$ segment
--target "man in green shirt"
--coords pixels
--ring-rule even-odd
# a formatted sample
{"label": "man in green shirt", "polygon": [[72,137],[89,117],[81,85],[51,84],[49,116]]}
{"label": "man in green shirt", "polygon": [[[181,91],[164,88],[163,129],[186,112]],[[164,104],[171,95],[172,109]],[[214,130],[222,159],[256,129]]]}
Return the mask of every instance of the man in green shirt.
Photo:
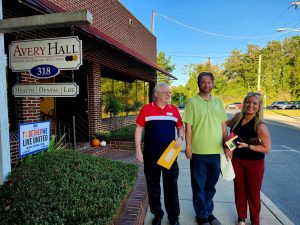
{"label": "man in green shirt", "polygon": [[227,130],[225,122],[227,118],[222,100],[219,98],[211,95],[211,91],[214,85],[214,77],[212,73],[208,72],[201,72],[198,77],[198,81],[199,93],[190,99],[186,105],[183,117],[183,121],[186,127],[186,157],[190,159],[191,181],[193,196],[193,203],[196,215],[196,220],[199,225],[221,225],[221,223],[217,220],[213,214],[214,205],[213,202],[213,198],[216,191],[215,186],[218,180],[220,172],[220,153],[223,153],[223,144],[227,135]]}

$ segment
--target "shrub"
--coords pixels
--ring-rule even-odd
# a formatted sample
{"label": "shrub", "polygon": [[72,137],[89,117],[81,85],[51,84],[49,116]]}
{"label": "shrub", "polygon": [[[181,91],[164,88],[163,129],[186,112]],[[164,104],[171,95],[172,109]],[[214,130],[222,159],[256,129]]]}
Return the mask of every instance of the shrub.
{"label": "shrub", "polygon": [[40,225],[69,224],[111,224],[118,213],[121,203],[130,191],[136,180],[138,167],[136,165],[99,158],[74,151],[64,150],[56,151],[46,152],[39,157],[34,158],[32,161],[21,164],[13,170],[8,180],[4,185],[0,187],[0,218],[1,224],[36,224]]}
{"label": "shrub", "polygon": [[116,131],[100,131],[95,134],[95,136],[101,140],[110,141],[116,141],[114,140],[121,141],[134,141],[135,139],[135,130],[136,126],[135,124],[131,124],[121,128],[120,130]]}
{"label": "shrub", "polygon": [[111,137],[112,135],[110,131],[100,131],[95,134],[96,138],[97,138],[101,141],[106,140],[104,141],[108,141],[107,142],[111,140]]}

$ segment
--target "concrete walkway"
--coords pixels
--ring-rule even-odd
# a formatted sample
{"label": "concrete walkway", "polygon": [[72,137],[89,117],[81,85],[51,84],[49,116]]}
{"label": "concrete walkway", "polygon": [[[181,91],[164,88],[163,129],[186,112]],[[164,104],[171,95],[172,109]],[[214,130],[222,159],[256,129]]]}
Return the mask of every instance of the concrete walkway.
{"label": "concrete walkway", "polygon": [[[195,215],[192,202],[192,193],[190,179],[190,171],[189,160],[186,159],[184,152],[179,153],[178,162],[180,170],[178,184],[179,189],[180,209],[181,209],[180,220],[181,225],[198,225],[195,221]],[[218,190],[214,198],[215,207],[214,214],[222,223],[224,225],[232,225],[236,224],[237,216],[234,201],[234,197],[233,182],[226,181],[220,176],[216,189]],[[261,216],[261,225],[292,225],[293,223],[262,193],[261,198],[262,203]],[[148,207],[146,218],[145,221],[145,225],[151,225],[153,217]],[[166,212],[163,220],[162,225],[169,225]],[[252,224],[248,218],[246,222],[247,225]],[[163,196],[161,201],[163,205]]]}

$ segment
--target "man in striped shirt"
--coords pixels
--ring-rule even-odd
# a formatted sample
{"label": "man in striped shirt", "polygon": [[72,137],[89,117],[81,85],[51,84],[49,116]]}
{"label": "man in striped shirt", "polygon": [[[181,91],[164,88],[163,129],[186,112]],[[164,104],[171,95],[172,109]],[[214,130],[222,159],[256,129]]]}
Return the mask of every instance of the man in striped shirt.
{"label": "man in striped shirt", "polygon": [[[176,159],[175,161],[169,170],[157,164],[158,160],[170,143],[176,136],[175,128],[177,128],[178,137],[176,140],[176,147],[180,147],[184,139],[184,129],[180,114],[176,106],[169,104],[171,93],[167,83],[161,82],[154,87],[155,101],[144,106],[142,108],[139,113],[136,123],[135,141],[136,143],[136,158],[140,163],[144,163],[144,171],[146,179],[149,200],[150,210],[155,216],[152,223],[154,225],[160,225],[164,214],[164,212],[161,207],[160,196],[161,191],[160,184],[161,173],[163,177],[163,185],[165,206],[168,216],[169,221],[171,225],[179,225],[179,216],[180,212],[178,194],[178,188],[177,183],[179,171],[178,165]],[[145,131],[144,136],[144,152],[141,148],[141,142],[143,129]]]}

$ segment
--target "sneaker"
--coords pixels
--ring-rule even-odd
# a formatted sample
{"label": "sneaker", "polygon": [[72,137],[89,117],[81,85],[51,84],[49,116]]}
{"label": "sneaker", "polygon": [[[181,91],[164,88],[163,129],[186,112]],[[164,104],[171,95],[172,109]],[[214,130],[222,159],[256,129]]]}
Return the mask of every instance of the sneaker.
{"label": "sneaker", "polygon": [[210,225],[210,224],[207,218],[204,218],[196,217],[196,221],[198,224],[199,225]]}
{"label": "sneaker", "polygon": [[212,214],[208,216],[208,221],[210,225],[222,225],[220,221]]}

